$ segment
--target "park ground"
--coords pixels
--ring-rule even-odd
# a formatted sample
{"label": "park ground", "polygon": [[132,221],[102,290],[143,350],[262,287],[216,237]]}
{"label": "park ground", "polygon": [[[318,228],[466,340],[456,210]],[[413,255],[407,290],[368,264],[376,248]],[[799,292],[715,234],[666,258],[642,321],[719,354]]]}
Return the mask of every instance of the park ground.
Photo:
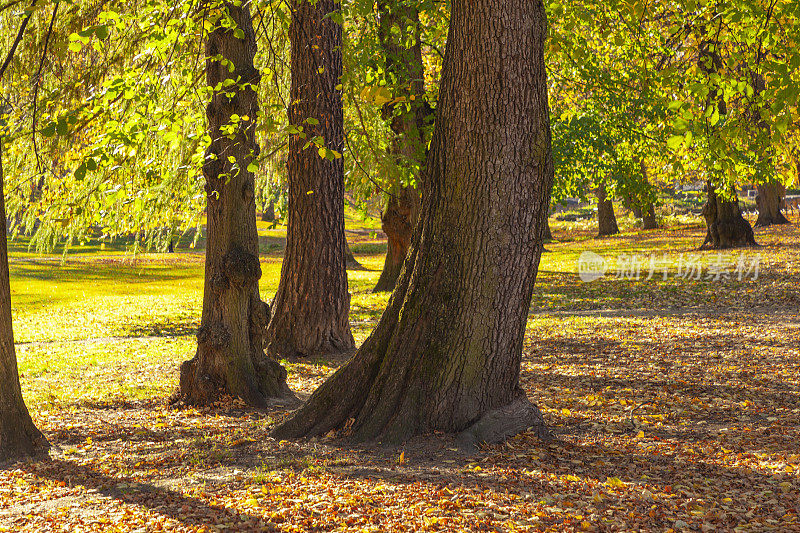
{"label": "park ground", "polygon": [[[77,246],[69,255],[37,256],[19,240],[13,245],[11,269],[16,341],[24,394],[33,417],[52,444],[50,458],[18,463],[0,471],[0,531],[574,531],[800,531],[800,232],[795,225],[756,231],[761,248],[724,252],[695,252],[705,233],[698,220],[671,220],[668,229],[640,233],[625,219],[621,236],[597,240],[589,224],[552,222],[556,239],[543,255],[524,342],[521,383],[552,429],[554,440],[542,443],[528,433],[466,454],[446,435],[431,435],[397,447],[345,445],[331,436],[302,442],[275,441],[267,434],[287,409],[255,411],[230,401],[208,409],[170,409],[166,401],[176,388],[179,362],[192,356],[201,309],[203,248],[179,247],[177,254],[130,254],[119,244]],[[389,295],[369,292],[378,278],[385,248],[375,218],[362,220],[352,214],[347,218],[351,248],[364,269],[350,271],[353,333],[360,344],[376,323]],[[291,388],[308,396],[344,359],[285,360]],[[262,225],[262,296],[269,301],[278,286],[284,230]],[[606,259],[606,276],[589,284],[579,280],[578,261],[586,250]]]}

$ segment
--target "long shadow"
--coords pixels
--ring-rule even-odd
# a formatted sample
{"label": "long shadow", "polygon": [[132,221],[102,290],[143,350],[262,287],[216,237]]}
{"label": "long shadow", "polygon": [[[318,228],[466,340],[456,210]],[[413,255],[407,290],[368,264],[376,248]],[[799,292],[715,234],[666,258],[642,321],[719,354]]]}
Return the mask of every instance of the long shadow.
{"label": "long shadow", "polygon": [[[57,459],[47,461],[23,463],[19,468],[34,475],[72,485],[82,485],[105,496],[126,504],[142,506],[187,525],[199,527],[215,523],[236,523],[236,531],[264,531],[267,526],[261,517],[249,515],[239,511],[230,510],[221,505],[213,505],[200,499],[187,497],[174,490],[157,486],[149,483],[142,483],[128,477],[114,478],[74,462]],[[181,509],[188,505],[194,512],[189,516]]]}

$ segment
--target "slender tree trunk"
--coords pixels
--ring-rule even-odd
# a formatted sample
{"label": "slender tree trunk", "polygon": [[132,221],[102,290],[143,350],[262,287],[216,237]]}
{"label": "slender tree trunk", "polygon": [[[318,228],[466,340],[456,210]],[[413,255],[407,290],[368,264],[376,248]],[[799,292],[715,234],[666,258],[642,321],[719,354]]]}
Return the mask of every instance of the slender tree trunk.
{"label": "slender tree trunk", "polygon": [[275,357],[294,357],[346,351],[355,348],[348,317],[350,304],[346,267],[347,245],[344,228],[344,177],[342,156],[327,159],[318,153],[318,147],[307,143],[316,137],[321,137],[327,150],[342,154],[344,141],[342,95],[339,87],[342,70],[342,27],[329,16],[340,9],[340,2],[332,0],[307,1],[294,0],[290,35],[292,54],[291,64],[292,80],[289,123],[304,128],[304,135],[295,135],[290,139],[288,163],[289,198],[287,242],[279,287],[273,305],[274,314],[268,329],[268,352]]}
{"label": "slender tree trunk", "polygon": [[742,215],[736,195],[732,191],[733,199],[726,200],[719,196],[711,182],[707,182],[708,199],[702,210],[707,226],[707,234],[701,249],[709,248],[714,249],[724,249],[742,246],[756,245],[752,228],[749,223]]}
{"label": "slender tree trunk", "polygon": [[[385,70],[390,83],[397,88],[395,96],[408,99],[401,103],[387,103],[382,110],[383,119],[389,120],[391,129],[395,136],[390,147],[390,152],[399,168],[411,164],[420,165],[424,161],[426,144],[425,123],[432,111],[425,100],[424,73],[419,25],[419,13],[417,7],[392,0],[382,0],[377,3],[380,15],[379,38],[385,59]],[[393,291],[409,248],[412,232],[420,206],[418,193],[413,187],[403,187],[398,194],[389,198],[382,217],[382,228],[388,239],[388,247],[384,267],[374,292]]]}
{"label": "slender tree trunk", "polygon": [[413,228],[413,224],[417,217],[420,209],[419,195],[413,187],[407,187],[402,189],[398,195],[391,197],[381,218],[383,231],[387,235],[388,245],[384,266],[380,277],[373,292],[389,291],[393,290],[400,273],[410,245]]}
{"label": "slender tree trunk", "polygon": [[[211,141],[203,169],[206,180],[208,237],[206,254],[204,296],[201,324],[197,334],[198,346],[195,357],[181,365],[180,388],[176,401],[198,405],[211,403],[224,394],[241,398],[250,405],[266,406],[269,398],[291,397],[284,368],[264,355],[264,334],[269,318],[269,306],[261,300],[258,285],[261,273],[256,222],[254,178],[248,167],[260,151],[255,139],[258,108],[256,88],[260,80],[260,72],[253,66],[256,44],[248,3],[238,7],[226,1],[224,6],[237,28],[219,27],[209,34],[206,45],[207,84],[212,88],[228,79],[238,80],[237,84],[215,93],[207,107]],[[233,136],[222,134],[221,127],[230,124],[233,114],[242,117]],[[218,58],[223,57],[233,65],[233,73]],[[241,30],[244,35],[239,39],[235,33]]]}
{"label": "slender tree trunk", "polygon": [[784,202],[785,188],[781,183],[774,181],[769,183],[757,186],[758,194],[757,192],[756,201],[758,212],[758,216],[754,226],[757,227],[763,227],[780,224],[789,224],[790,222],[781,211]]}
{"label": "slender tree trunk", "polygon": [[0,463],[6,461],[36,454],[46,450],[49,446],[45,438],[35,426],[24,403],[21,391],[15,351],[12,323],[10,283],[7,243],[7,225],[3,186],[4,180],[2,165],[2,137],[0,137],[0,237],[0,301]]}
{"label": "slender tree trunk", "polygon": [[546,217],[543,227],[543,237],[542,235],[543,242],[549,242],[554,240],[551,229],[549,223],[549,219],[550,218]]}
{"label": "slender tree trunk", "polygon": [[315,436],[338,428],[355,439],[397,442],[429,431],[460,432],[464,442],[495,442],[532,426],[543,436],[547,433],[539,410],[529,402],[519,384],[522,343],[542,245],[542,226],[547,216],[553,173],[546,79],[543,52],[546,24],[542,1],[454,0],[441,82],[440,102],[423,185],[424,200],[405,267],[378,326],[354,357],[319,388],[302,409],[274,430],[277,437]]}
{"label": "slender tree trunk", "polygon": [[642,211],[643,229],[648,230],[658,229],[658,224],[655,213],[655,209],[653,203],[647,200]]}
{"label": "slender tree trunk", "polygon": [[271,222],[275,221],[275,199],[270,199],[267,203],[264,210],[262,214],[261,220],[265,222]]}
{"label": "slender tree trunk", "polygon": [[600,237],[612,235],[619,233],[617,222],[614,211],[613,202],[607,195],[605,184],[600,184],[597,189],[598,207],[597,211],[598,219],[598,226],[599,230],[598,235]]}

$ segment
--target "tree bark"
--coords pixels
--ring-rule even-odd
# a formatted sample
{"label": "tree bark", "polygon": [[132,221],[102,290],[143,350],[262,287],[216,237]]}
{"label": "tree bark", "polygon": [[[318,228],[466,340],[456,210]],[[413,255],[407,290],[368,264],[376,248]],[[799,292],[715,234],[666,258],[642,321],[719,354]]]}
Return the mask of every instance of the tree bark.
{"label": "tree bark", "polygon": [[[424,70],[422,56],[418,8],[392,0],[382,0],[377,3],[380,16],[379,38],[385,59],[385,70],[389,82],[396,88],[394,96],[407,98],[403,103],[386,103],[382,110],[383,119],[390,121],[390,127],[394,135],[389,151],[399,167],[412,163],[418,165],[424,162],[426,144],[425,123],[432,111],[425,101]],[[418,192],[412,187],[402,187],[397,195],[390,197],[382,217],[382,228],[388,239],[388,248],[383,271],[373,292],[390,291],[394,289],[409,248],[412,232],[420,206]]]}
{"label": "tree bark", "polygon": [[49,445],[44,437],[34,424],[26,407],[22,396],[14,344],[11,309],[10,277],[9,272],[7,242],[7,223],[4,196],[4,179],[2,165],[2,137],[0,137],[0,350],[0,413],[0,463],[7,461],[37,454],[47,450]]}
{"label": "tree bark", "polygon": [[643,230],[649,230],[658,229],[658,223],[656,218],[654,206],[652,202],[647,201],[642,211]]}
{"label": "tree bark", "polygon": [[791,223],[780,210],[784,203],[785,187],[777,181],[773,181],[769,183],[761,185],[757,185],[758,192],[756,197],[756,201],[758,212],[758,216],[754,226],[757,227],[766,227],[771,225],[786,224]]}
{"label": "tree bark", "polygon": [[347,245],[344,228],[344,167],[342,158],[327,159],[318,155],[318,146],[306,144],[316,137],[322,137],[326,149],[342,154],[344,143],[342,95],[339,87],[342,70],[342,27],[328,15],[341,9],[338,0],[320,0],[315,3],[302,0],[294,0],[290,35],[292,54],[291,65],[292,79],[289,123],[304,128],[303,135],[293,135],[290,140],[288,161],[289,203],[287,226],[287,242],[279,287],[273,305],[274,313],[267,332],[267,352],[276,357],[308,356],[346,351],[355,347],[349,324],[350,297],[346,270]]}
{"label": "tree bark", "polygon": [[706,184],[708,199],[702,210],[707,226],[707,234],[704,242],[699,249],[724,249],[742,246],[756,245],[752,228],[749,223],[742,215],[735,192],[731,192],[733,199],[726,200],[719,196],[710,181]]}
{"label": "tree bark", "polygon": [[542,236],[543,242],[550,242],[554,240],[551,229],[549,223],[549,219],[547,216],[544,223],[542,232]]}
{"label": "tree bark", "polygon": [[384,266],[380,278],[372,292],[392,291],[396,284],[410,245],[413,227],[420,209],[419,195],[413,187],[404,187],[399,194],[390,198],[381,219],[383,232],[387,235],[388,245]]}
{"label": "tree bark", "polygon": [[441,82],[440,101],[423,184],[423,203],[405,267],[379,324],[357,354],[314,393],[306,405],[273,431],[280,438],[320,435],[335,429],[355,440],[403,441],[414,435],[436,431],[461,434],[463,442],[496,441],[532,427],[542,436],[548,435],[541,415],[518,384],[524,331],[542,247],[542,227],[547,216],[553,175],[546,78],[543,51],[546,23],[542,1],[454,0]]}
{"label": "tree bark", "polygon": [[[286,371],[282,366],[264,356],[264,334],[270,315],[269,306],[261,300],[258,285],[261,274],[257,234],[254,178],[248,167],[258,155],[259,147],[255,139],[258,108],[256,89],[261,75],[253,64],[256,42],[248,5],[237,6],[225,1],[224,8],[236,28],[218,27],[209,34],[206,44],[207,84],[213,88],[231,78],[237,83],[215,93],[207,107],[211,141],[203,168],[207,198],[207,242],[203,309],[200,327],[197,334],[198,346],[195,357],[181,365],[180,390],[174,401],[197,405],[209,404],[224,394],[240,398],[251,406],[266,406],[269,399],[293,397],[286,383]],[[241,116],[233,133],[223,134],[221,127],[231,124],[232,115]],[[233,67],[233,72],[217,58],[225,58]],[[240,38],[235,35],[240,29],[244,35]]]}
{"label": "tree bark", "polygon": [[613,235],[619,233],[617,222],[614,211],[612,199],[608,198],[605,185],[601,183],[597,190],[598,206],[597,210],[598,220],[598,237]]}
{"label": "tree bark", "polygon": [[262,214],[261,220],[265,222],[271,222],[275,221],[276,214],[275,213],[275,199],[270,199],[267,204]]}

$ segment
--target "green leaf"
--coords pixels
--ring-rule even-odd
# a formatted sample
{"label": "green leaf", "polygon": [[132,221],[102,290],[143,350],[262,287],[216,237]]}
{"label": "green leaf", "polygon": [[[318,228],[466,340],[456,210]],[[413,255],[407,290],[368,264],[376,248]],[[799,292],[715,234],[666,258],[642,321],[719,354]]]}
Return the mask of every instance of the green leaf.
{"label": "green leaf", "polygon": [[77,181],[79,181],[83,180],[86,174],[87,168],[85,164],[81,164],[74,172],[74,176]]}
{"label": "green leaf", "polygon": [[66,136],[68,132],[68,124],[63,118],[58,120],[56,127],[56,130],[59,136]]}
{"label": "green leaf", "polygon": [[51,137],[55,135],[56,129],[56,123],[54,122],[50,122],[49,124],[40,130],[40,134],[45,137]]}
{"label": "green leaf", "polygon": [[680,148],[684,140],[684,136],[677,135],[669,138],[667,142],[667,146],[672,150],[676,150]]}
{"label": "green leaf", "polygon": [[68,45],[68,49],[73,52],[80,52],[82,48],[82,44],[78,41],[73,41]]}

